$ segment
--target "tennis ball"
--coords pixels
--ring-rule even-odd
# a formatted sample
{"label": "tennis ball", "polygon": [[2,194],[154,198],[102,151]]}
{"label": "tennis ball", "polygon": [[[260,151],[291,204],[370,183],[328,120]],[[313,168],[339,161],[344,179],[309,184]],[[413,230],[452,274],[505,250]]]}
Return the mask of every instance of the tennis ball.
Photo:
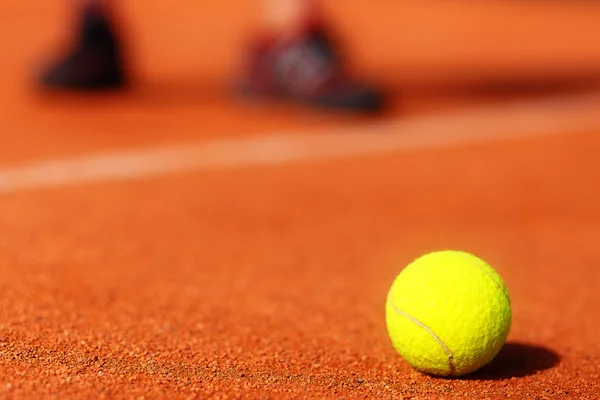
{"label": "tennis ball", "polygon": [[461,376],[472,372],[489,363],[498,353],[503,345],[510,330],[512,315],[508,291],[500,276],[484,261],[468,253],[457,251],[439,251],[422,256],[406,267],[396,278],[388,294],[386,306],[386,319],[387,329],[393,345],[403,358],[418,370],[431,375],[442,376]]}

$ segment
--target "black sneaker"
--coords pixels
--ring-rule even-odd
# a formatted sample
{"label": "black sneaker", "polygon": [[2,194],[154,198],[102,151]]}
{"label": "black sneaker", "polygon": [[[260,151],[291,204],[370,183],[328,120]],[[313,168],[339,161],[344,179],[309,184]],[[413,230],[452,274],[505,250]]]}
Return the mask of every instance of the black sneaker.
{"label": "black sneaker", "polygon": [[127,81],[123,63],[119,41],[115,32],[108,19],[100,13],[84,12],[80,29],[75,47],[63,58],[43,72],[40,82],[43,87],[55,89],[76,90],[90,90],[117,89],[123,87]]}

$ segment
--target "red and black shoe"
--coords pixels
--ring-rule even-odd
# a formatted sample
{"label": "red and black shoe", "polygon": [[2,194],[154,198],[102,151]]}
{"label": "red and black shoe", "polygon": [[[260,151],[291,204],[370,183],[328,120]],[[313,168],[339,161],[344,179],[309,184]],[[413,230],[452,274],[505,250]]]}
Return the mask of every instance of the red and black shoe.
{"label": "red and black shoe", "polygon": [[384,96],[376,89],[359,83],[348,75],[341,59],[327,33],[322,27],[312,27],[296,38],[288,40],[266,40],[251,47],[247,55],[244,74],[239,88],[243,95],[270,98],[282,98],[316,107],[350,111],[380,111],[384,106]]}
{"label": "red and black shoe", "polygon": [[76,90],[90,90],[117,89],[123,87],[127,82],[125,70],[119,41],[115,31],[108,17],[99,12],[85,9],[74,48],[62,58],[45,70],[40,77],[40,82],[43,87],[53,89]]}

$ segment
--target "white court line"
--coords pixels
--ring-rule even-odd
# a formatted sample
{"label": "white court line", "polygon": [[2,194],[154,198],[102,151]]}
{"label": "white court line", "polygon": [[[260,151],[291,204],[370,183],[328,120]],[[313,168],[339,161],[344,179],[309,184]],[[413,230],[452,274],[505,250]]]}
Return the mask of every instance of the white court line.
{"label": "white court line", "polygon": [[197,142],[169,147],[139,149],[40,161],[0,170],[0,194],[46,187],[56,187],[97,182],[130,180],[194,170],[201,171],[254,166],[271,166],[297,162],[372,155],[418,149],[437,148],[561,133],[597,129],[600,133],[600,95],[581,95],[545,100],[513,102],[509,104],[480,107],[428,116],[407,117],[396,120],[308,134],[276,134],[242,139],[236,138]]}

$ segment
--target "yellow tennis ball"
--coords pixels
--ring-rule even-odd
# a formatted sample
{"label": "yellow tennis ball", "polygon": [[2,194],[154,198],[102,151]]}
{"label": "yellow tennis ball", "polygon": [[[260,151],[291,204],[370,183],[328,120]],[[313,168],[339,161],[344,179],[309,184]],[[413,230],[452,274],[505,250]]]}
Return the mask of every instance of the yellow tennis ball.
{"label": "yellow tennis ball", "polygon": [[440,376],[458,376],[470,373],[489,363],[500,351],[510,330],[512,315],[509,295],[506,287],[500,276],[484,261],[468,253],[457,251],[439,251],[422,256],[406,267],[396,278],[388,294],[386,306],[386,322],[389,335],[396,350],[415,368],[428,374]]}

